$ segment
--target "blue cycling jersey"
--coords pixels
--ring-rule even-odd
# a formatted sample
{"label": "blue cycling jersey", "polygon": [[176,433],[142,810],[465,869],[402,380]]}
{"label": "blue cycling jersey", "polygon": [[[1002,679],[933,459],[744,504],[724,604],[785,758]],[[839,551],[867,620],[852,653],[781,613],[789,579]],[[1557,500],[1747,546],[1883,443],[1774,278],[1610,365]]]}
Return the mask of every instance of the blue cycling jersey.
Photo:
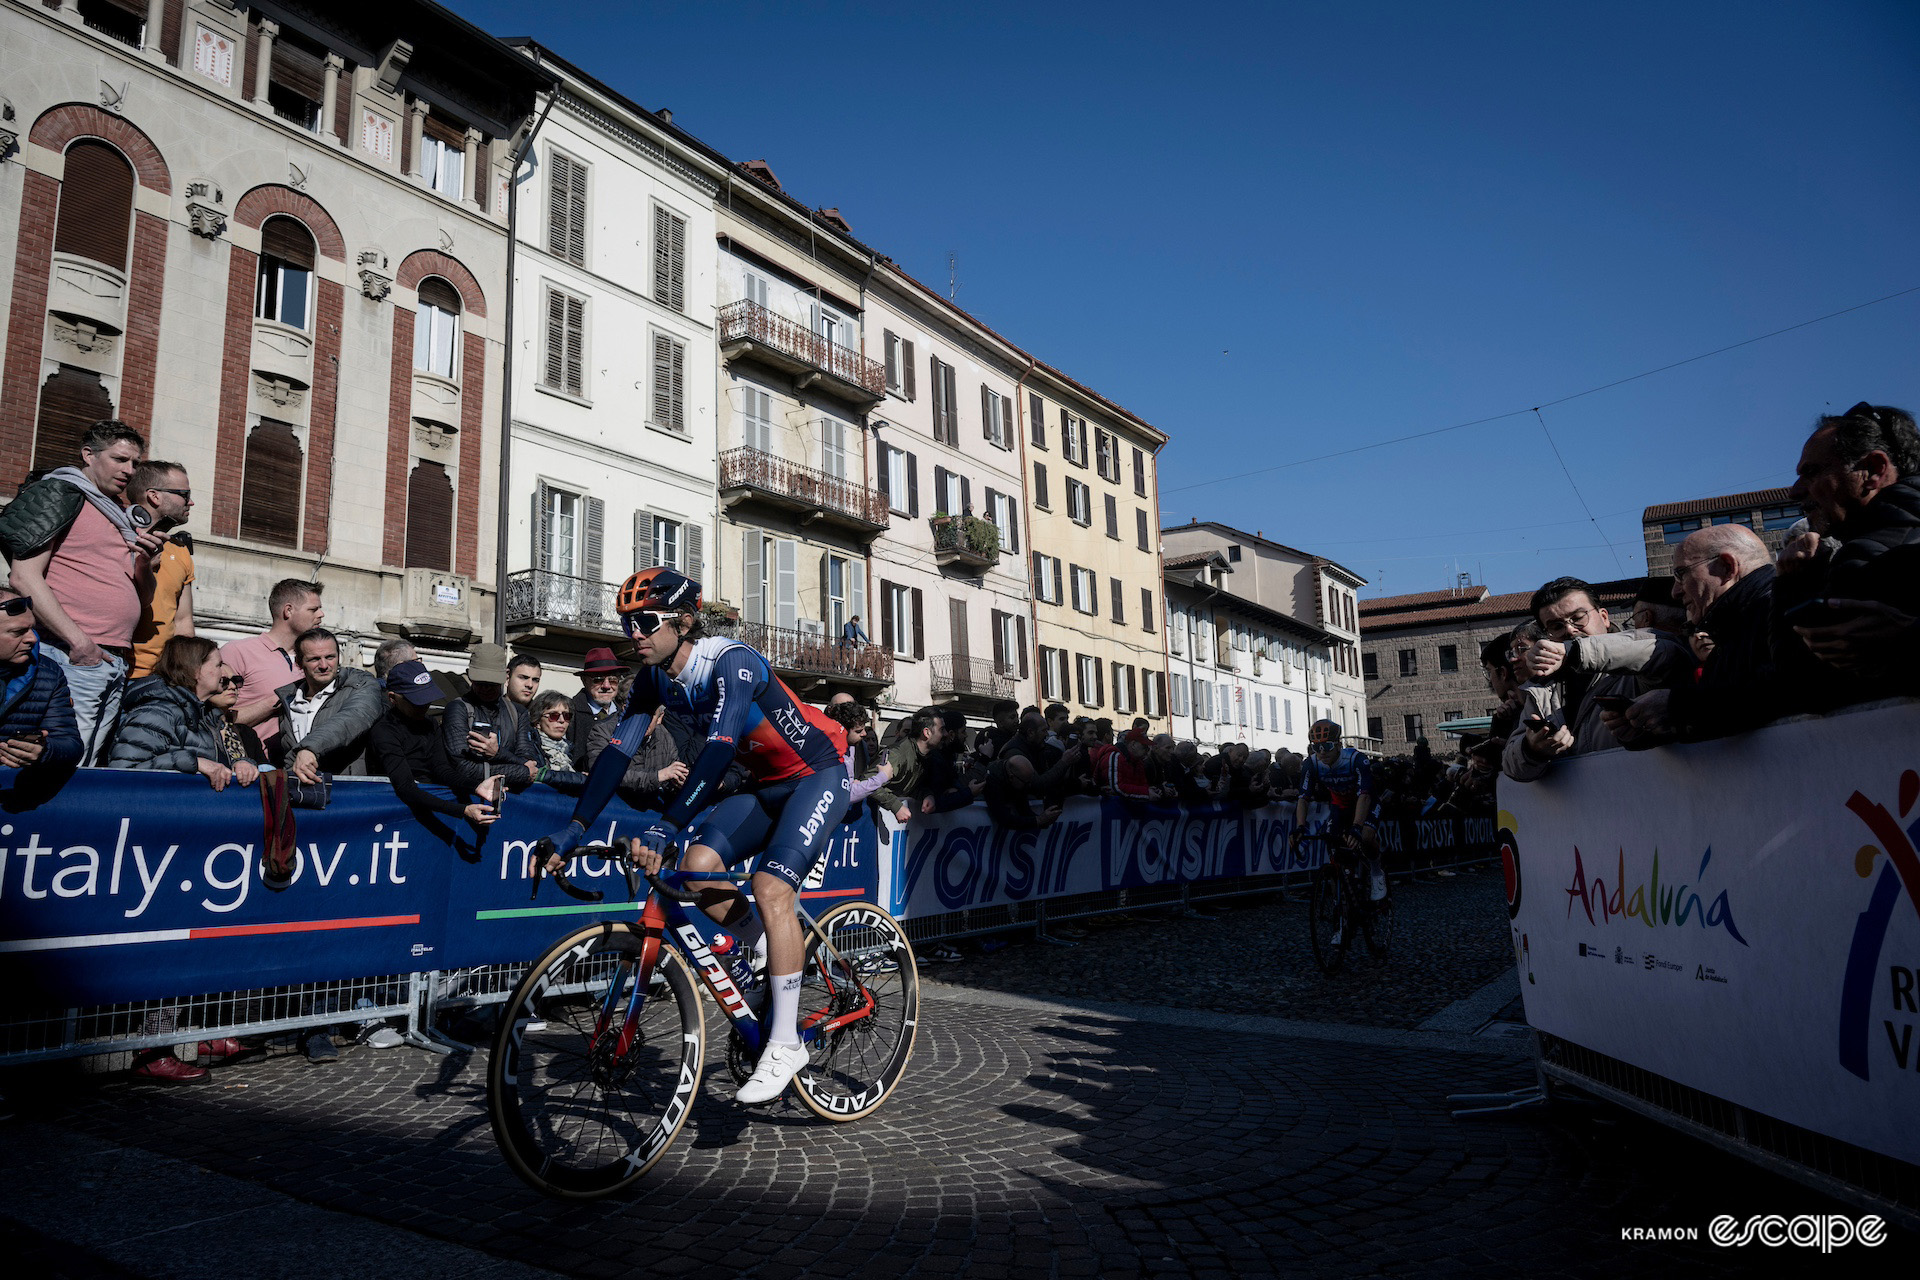
{"label": "blue cycling jersey", "polygon": [[1317,754],[1309,754],[1302,771],[1301,794],[1310,801],[1327,801],[1337,810],[1353,810],[1359,794],[1372,794],[1371,763],[1364,754],[1351,746],[1342,749],[1331,763],[1327,763]]}

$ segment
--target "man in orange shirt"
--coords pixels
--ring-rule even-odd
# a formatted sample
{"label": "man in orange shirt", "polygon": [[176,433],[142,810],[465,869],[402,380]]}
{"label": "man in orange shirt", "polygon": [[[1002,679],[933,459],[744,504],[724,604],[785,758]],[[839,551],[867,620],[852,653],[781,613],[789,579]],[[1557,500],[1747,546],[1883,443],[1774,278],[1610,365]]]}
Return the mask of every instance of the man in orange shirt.
{"label": "man in orange shirt", "polygon": [[154,519],[153,531],[170,535],[166,544],[153,563],[153,576],[140,621],[133,635],[134,658],[130,680],[153,673],[166,640],[175,635],[194,636],[193,605],[194,572],[191,535],[177,530],[186,523],[193,506],[187,471],[180,464],[150,459],[138,465],[128,489],[131,500],[144,506]]}

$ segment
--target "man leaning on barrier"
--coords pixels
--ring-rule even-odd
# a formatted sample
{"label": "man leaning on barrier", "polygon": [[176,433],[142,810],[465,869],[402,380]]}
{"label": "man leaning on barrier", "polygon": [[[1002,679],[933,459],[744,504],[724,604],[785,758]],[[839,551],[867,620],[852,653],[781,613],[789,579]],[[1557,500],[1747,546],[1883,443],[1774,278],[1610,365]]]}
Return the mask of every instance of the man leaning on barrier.
{"label": "man leaning on barrier", "polygon": [[278,741],[283,745],[285,766],[290,776],[311,787],[320,784],[322,775],[356,776],[365,774],[369,735],[386,708],[379,681],[364,671],[341,666],[337,636],[323,628],[311,628],[294,641],[294,656],[303,677],[276,690],[280,708]]}
{"label": "man leaning on barrier", "polygon": [[0,588],[0,767],[28,770],[22,779],[58,784],[79,765],[83,750],[70,695],[61,667],[41,656],[30,599],[9,589]]}

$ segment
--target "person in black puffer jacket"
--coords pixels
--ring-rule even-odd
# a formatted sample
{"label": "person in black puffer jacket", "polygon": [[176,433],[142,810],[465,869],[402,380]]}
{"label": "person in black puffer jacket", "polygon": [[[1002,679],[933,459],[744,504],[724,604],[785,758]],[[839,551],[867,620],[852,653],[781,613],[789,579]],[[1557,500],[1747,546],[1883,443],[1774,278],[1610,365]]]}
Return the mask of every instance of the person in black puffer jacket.
{"label": "person in black puffer jacket", "polygon": [[167,640],[154,674],[129,684],[108,765],[114,768],[203,774],[217,792],[231,782],[250,787],[259,775],[256,764],[231,750],[223,733],[224,715],[211,701],[233,684],[215,643],[208,638],[175,636]]}
{"label": "person in black puffer jacket", "polygon": [[[78,765],[84,750],[79,734],[70,694],[59,664],[41,659],[28,598],[0,588],[0,767],[23,768],[20,780],[52,793]],[[44,735],[39,743],[32,739]]]}
{"label": "person in black puffer jacket", "polygon": [[[1862,402],[1841,415],[1822,416],[1803,448],[1791,497],[1803,506],[1808,529],[1789,538],[1778,559],[1772,616],[1772,642],[1777,662],[1811,689],[1816,705],[1824,707],[1919,690],[1920,633],[1912,572],[1920,547],[1920,431],[1907,411]],[[1801,606],[1817,600],[1836,601],[1837,616],[1827,619],[1788,616]]]}

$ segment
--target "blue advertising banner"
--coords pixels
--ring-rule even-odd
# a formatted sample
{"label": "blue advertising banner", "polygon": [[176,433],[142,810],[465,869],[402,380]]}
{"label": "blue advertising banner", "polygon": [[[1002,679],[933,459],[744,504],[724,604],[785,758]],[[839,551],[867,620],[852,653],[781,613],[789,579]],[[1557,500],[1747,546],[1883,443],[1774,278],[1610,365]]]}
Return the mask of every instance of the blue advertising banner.
{"label": "blue advertising banner", "polygon": [[[579,904],[550,886],[532,903],[526,853],[540,837],[565,824],[574,801],[542,785],[507,799],[503,817],[480,837],[463,823],[409,812],[381,779],[337,779],[328,809],[295,811],[298,854],[292,884],[276,893],[260,879],[264,818],[257,789],[233,787],[215,794],[201,777],[117,770],[81,770],[51,800],[16,792],[12,771],[0,771],[0,975],[26,1004],[78,1006],[526,960],[584,917],[630,914],[623,877],[601,859],[576,858],[569,877],[608,894],[605,904]],[[803,895],[814,910],[843,898],[877,898],[880,857],[870,822],[842,826]],[[601,842],[638,831],[650,817],[615,802],[592,834]]]}

